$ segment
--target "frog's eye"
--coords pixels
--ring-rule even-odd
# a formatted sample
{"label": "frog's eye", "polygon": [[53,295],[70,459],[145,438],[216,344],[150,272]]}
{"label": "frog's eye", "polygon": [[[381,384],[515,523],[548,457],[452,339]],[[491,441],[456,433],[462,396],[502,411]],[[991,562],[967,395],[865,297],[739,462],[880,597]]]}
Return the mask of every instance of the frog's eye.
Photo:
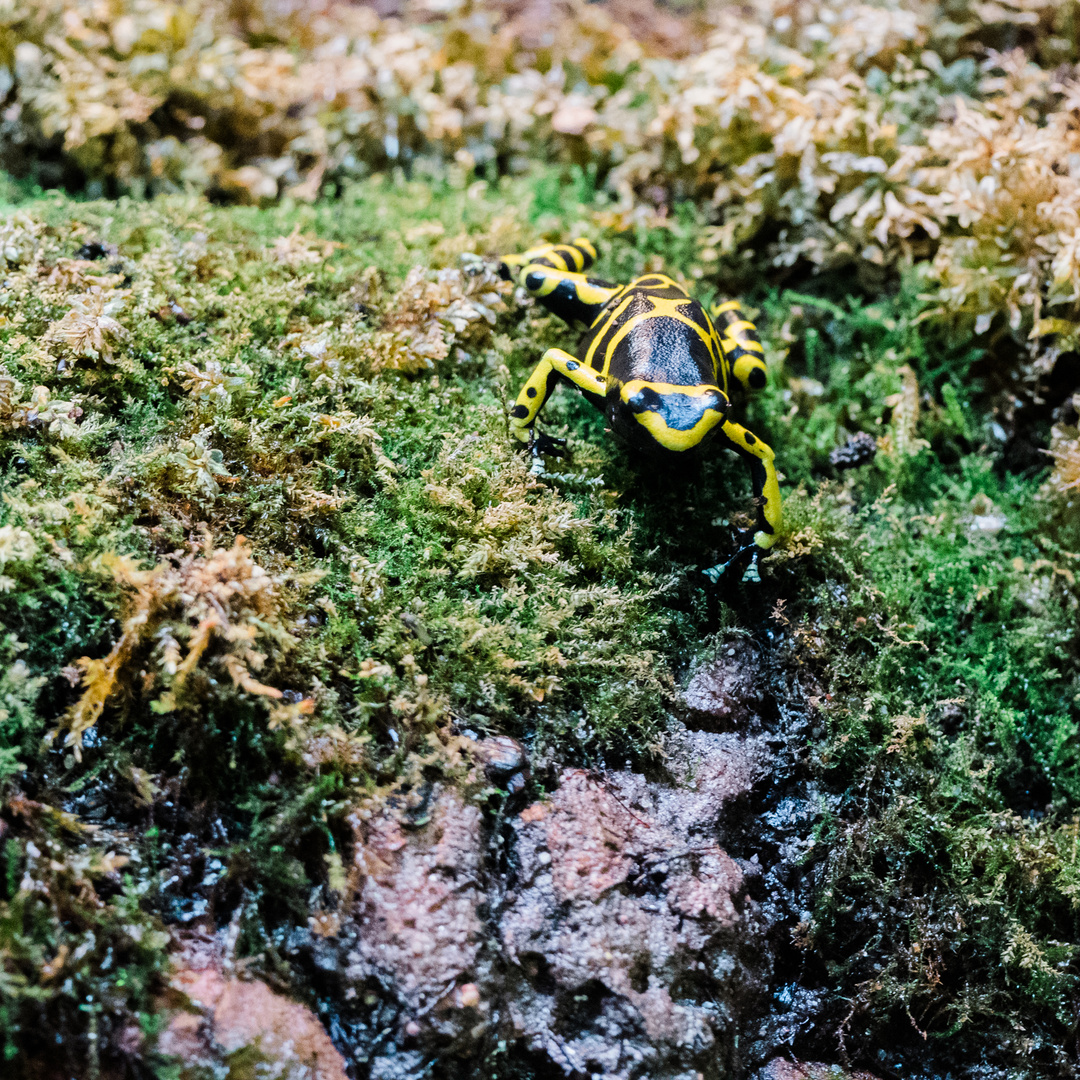
{"label": "frog's eye", "polygon": [[634,413],[640,413],[646,411],[659,411],[662,404],[661,395],[651,387],[644,386],[628,397],[627,401]]}

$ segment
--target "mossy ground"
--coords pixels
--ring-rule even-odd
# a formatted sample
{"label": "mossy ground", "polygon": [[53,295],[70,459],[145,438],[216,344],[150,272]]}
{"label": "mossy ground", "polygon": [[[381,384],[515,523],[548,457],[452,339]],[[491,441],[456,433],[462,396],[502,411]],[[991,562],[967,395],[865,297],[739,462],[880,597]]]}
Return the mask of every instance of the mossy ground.
{"label": "mossy ground", "polygon": [[[620,230],[583,172],[500,181],[372,179],[318,204],[222,209],[194,196],[92,203],[11,192],[3,234],[9,270],[0,295],[0,658],[0,780],[4,801],[0,887],[0,1015],[7,1069],[58,1059],[74,1075],[172,1068],[153,1054],[169,928],[205,918],[237,927],[239,956],[302,993],[281,947],[291,928],[333,914],[343,897],[347,808],[395,784],[412,788],[421,822],[425,778],[454,771],[453,732],[509,733],[526,741],[540,789],[563,763],[657,765],[680,679],[733,628],[769,641],[816,719],[809,768],[829,794],[806,859],[816,906],[793,931],[809,979],[831,993],[848,1055],[902,1073],[982,1060],[1025,1077],[1072,1074],[1079,987],[1080,644],[1077,619],[1080,524],[1046,486],[1052,401],[1003,418],[995,357],[927,311],[914,274],[873,286],[840,276],[778,279],[741,266],[717,269],[695,209]],[[661,266],[705,297],[737,288],[758,313],[771,371],[770,388],[746,406],[749,426],[776,448],[786,496],[784,536],[756,587],[699,573],[725,556],[749,507],[749,480],[736,458],[722,454],[677,477],[626,457],[585,403],[562,389],[543,414],[548,431],[569,436],[573,455],[537,477],[507,439],[507,405],[544,348],[574,337],[470,258],[581,233],[598,241],[601,276],[617,280]],[[859,430],[880,439],[873,463],[838,475],[827,455]]]}

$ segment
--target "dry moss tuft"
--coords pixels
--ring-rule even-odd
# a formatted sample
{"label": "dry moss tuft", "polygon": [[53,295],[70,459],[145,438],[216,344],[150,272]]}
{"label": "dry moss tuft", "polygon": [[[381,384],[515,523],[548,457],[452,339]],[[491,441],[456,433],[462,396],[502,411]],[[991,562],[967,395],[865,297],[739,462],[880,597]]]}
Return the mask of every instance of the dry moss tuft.
{"label": "dry moss tuft", "polygon": [[[80,758],[84,734],[97,722],[106,704],[119,695],[130,696],[135,684],[154,714],[188,708],[200,699],[216,668],[226,674],[240,691],[271,701],[280,700],[284,692],[257,680],[272,653],[288,650],[293,642],[284,624],[281,600],[284,578],[270,575],[254,559],[243,537],[238,537],[230,549],[216,548],[208,535],[202,552],[176,556],[151,570],[141,570],[131,558],[108,554],[100,557],[101,566],[128,596],[119,638],[107,656],[97,659],[83,657],[74,662],[81,679],[81,694],[60,723],[59,732],[67,732],[64,741]],[[271,720],[278,720],[277,712],[271,710]]]}
{"label": "dry moss tuft", "polygon": [[[1051,490],[1063,501],[1066,507],[1075,507],[1080,487],[1080,432],[1075,425],[1063,425],[1054,426],[1049,452],[1054,460],[1054,466],[1050,481]],[[1075,411],[1080,412],[1080,397],[1074,397],[1072,406]]]}

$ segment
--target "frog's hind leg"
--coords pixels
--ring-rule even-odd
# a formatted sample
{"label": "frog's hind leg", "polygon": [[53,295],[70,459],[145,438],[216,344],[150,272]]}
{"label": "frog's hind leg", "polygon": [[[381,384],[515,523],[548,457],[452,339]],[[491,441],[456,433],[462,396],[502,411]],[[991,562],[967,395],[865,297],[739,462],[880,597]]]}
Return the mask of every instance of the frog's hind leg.
{"label": "frog's hind leg", "polygon": [[508,255],[500,256],[500,272],[505,279],[510,280],[516,277],[516,269],[532,264],[538,264],[562,271],[580,273],[586,271],[595,261],[598,255],[595,247],[588,238],[578,237],[569,244],[550,244],[540,245],[518,255]]}
{"label": "frog's hind leg", "polygon": [[704,571],[714,582],[733,564],[750,556],[743,581],[761,580],[757,570],[757,560],[760,553],[769,549],[775,542],[782,517],[782,502],[772,449],[752,433],[737,423],[726,421],[719,428],[730,449],[734,449],[749,465],[757,515],[756,528],[752,535],[746,537],[747,541],[728,562]]}
{"label": "frog's hind leg", "polygon": [[728,300],[711,305],[709,312],[717,328],[726,359],[734,376],[747,391],[759,390],[767,384],[767,370],[764,360],[764,350],[756,326],[746,318],[737,300]]}
{"label": "frog's hind leg", "polygon": [[510,412],[511,431],[515,438],[529,446],[536,453],[551,452],[550,445],[558,441],[544,435],[534,436],[534,426],[540,412],[561,376],[565,378],[587,394],[603,399],[606,393],[606,382],[600,374],[563,350],[555,348],[546,351],[520,392],[515,405]]}

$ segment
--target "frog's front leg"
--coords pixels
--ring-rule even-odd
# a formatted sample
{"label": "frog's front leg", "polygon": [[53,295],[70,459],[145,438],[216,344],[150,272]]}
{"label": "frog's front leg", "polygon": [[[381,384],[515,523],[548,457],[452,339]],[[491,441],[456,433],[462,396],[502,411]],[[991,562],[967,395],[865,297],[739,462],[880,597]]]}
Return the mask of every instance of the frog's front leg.
{"label": "frog's front leg", "polygon": [[522,268],[518,275],[518,282],[548,310],[570,324],[587,328],[593,324],[610,300],[624,291],[624,287],[589,277],[583,273],[563,271],[537,263],[531,263]]}
{"label": "frog's front leg", "polygon": [[537,453],[550,452],[550,444],[556,442],[545,436],[534,437],[534,426],[539,413],[554,389],[561,375],[584,392],[603,399],[606,393],[606,382],[599,373],[563,350],[553,348],[547,350],[518,395],[516,403],[510,412],[511,432],[519,441],[526,444]]}
{"label": "frog's front leg", "polygon": [[749,554],[750,560],[743,580],[760,580],[757,570],[757,560],[760,553],[769,549],[775,542],[782,517],[782,502],[772,449],[743,426],[727,420],[719,428],[727,443],[749,464],[757,514],[756,529],[749,541],[728,562],[703,571],[715,582],[728,566]]}
{"label": "frog's front leg", "polygon": [[585,273],[596,259],[596,248],[586,238],[578,238],[569,244],[547,244],[532,248],[520,255],[505,255],[500,257],[500,274],[508,280],[514,280],[550,311],[572,325],[591,326],[609,300],[623,292],[623,287],[590,277]]}

